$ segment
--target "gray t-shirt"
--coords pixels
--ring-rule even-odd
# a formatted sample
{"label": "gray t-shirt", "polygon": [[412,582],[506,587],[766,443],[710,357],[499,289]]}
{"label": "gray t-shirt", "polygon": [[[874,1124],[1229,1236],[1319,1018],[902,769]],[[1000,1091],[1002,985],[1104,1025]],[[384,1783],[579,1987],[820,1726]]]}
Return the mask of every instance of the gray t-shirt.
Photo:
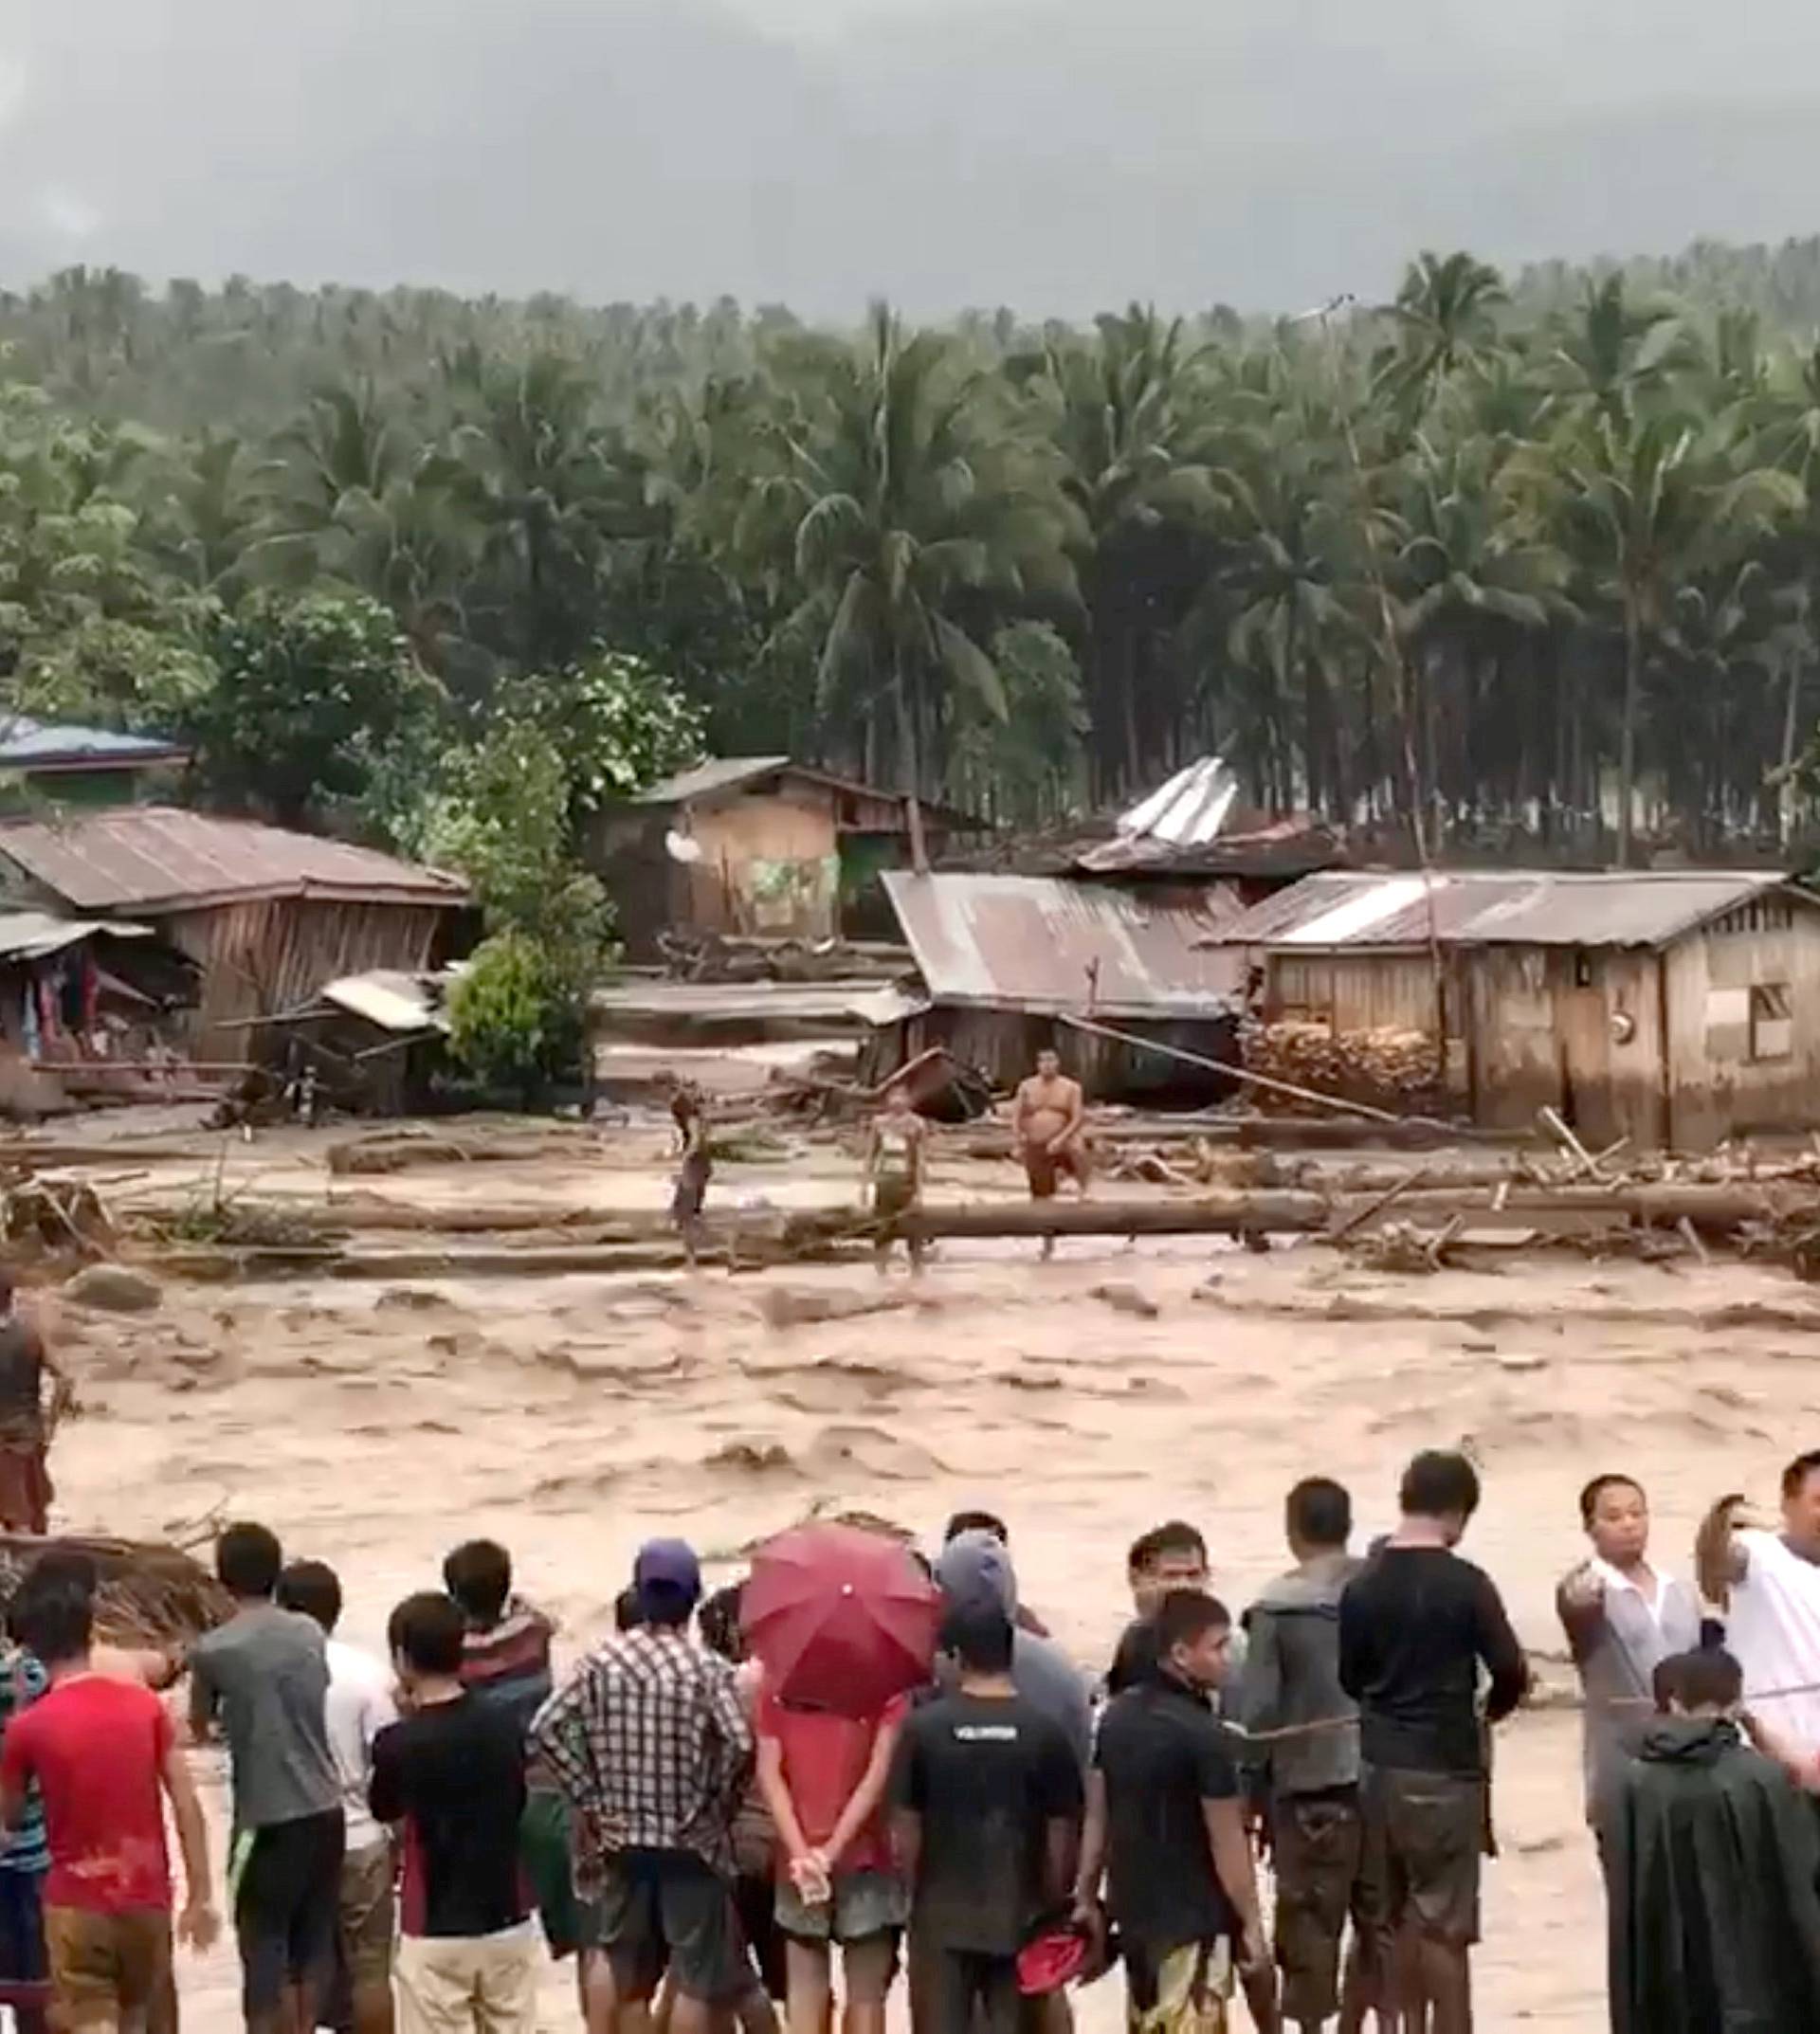
{"label": "gray t-shirt", "polygon": [[338,1809],[342,1799],[326,1729],[325,1703],[329,1676],[323,1632],[311,1618],[270,1605],[245,1609],[197,1644],[191,1660],[197,1695],[219,1718],[231,1752],[235,1828],[241,1830],[261,1828]]}

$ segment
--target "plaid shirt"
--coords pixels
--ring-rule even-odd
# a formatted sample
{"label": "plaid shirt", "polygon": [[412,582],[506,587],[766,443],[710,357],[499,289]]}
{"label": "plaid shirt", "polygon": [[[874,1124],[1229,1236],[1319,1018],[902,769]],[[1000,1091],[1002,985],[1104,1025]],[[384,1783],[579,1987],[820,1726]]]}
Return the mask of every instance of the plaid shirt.
{"label": "plaid shirt", "polygon": [[596,1873],[601,1857],[634,1848],[692,1852],[726,1877],[734,1871],[731,1824],[753,1769],[754,1738],[732,1664],[678,1633],[643,1628],[610,1638],[592,1653],[542,1708],[532,1725],[531,1745],[576,1812],[581,1888]]}

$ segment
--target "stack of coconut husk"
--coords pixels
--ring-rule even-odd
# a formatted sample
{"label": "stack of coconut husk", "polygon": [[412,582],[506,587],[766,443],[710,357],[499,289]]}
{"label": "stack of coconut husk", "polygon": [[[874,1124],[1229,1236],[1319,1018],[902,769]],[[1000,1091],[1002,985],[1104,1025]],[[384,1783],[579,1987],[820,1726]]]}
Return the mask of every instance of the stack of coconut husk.
{"label": "stack of coconut husk", "polygon": [[[1320,1093],[1401,1114],[1418,1115],[1429,1112],[1441,1088],[1441,1066],[1433,1039],[1422,1032],[1395,1027],[1337,1032],[1322,1025],[1286,1021],[1245,1026],[1242,1041],[1244,1062],[1248,1071]],[[1261,1107],[1273,1105],[1268,1090],[1260,1090],[1253,1098]],[[1286,1099],[1283,1108],[1301,1106]]]}
{"label": "stack of coconut husk", "polygon": [[100,1578],[96,1607],[97,1634],[117,1644],[173,1650],[185,1648],[233,1613],[228,1592],[189,1554],[171,1545],[74,1535],[39,1537],[0,1533],[0,1607],[9,1602],[25,1575],[42,1555],[51,1551],[85,1553],[95,1561]]}

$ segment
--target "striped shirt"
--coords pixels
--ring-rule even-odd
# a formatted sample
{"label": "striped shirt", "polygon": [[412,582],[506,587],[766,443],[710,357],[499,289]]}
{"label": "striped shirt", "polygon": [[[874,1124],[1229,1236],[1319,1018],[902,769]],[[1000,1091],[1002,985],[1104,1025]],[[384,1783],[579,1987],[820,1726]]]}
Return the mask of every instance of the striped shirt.
{"label": "striped shirt", "polygon": [[471,1628],[465,1634],[462,1683],[482,1700],[508,1708],[525,1730],[552,1692],[551,1649],[553,1627],[549,1618],[520,1598],[512,1597],[498,1621],[490,1626]]}
{"label": "striped shirt", "polygon": [[[0,1855],[0,1870],[42,1875],[49,1870],[50,1861],[42,1795],[35,1780],[28,1787],[24,1813]],[[12,1648],[0,1657],[0,1744],[11,1720],[46,1692],[48,1681],[45,1668],[31,1653]]]}

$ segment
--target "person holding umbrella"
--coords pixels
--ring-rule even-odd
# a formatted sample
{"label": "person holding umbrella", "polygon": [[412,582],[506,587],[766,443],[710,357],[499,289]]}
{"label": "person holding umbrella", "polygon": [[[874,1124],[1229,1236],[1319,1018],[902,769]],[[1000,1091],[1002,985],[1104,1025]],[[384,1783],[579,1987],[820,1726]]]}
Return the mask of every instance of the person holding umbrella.
{"label": "person holding umbrella", "polygon": [[779,1834],[776,1917],[788,1944],[787,2014],[792,2034],[823,2034],[830,2023],[832,1947],[842,1948],[845,2034],[883,2034],[899,1938],[907,1917],[907,1892],[894,1866],[884,1802],[911,1690],[931,1677],[939,1598],[901,1547],[881,1535],[829,1524],[785,1535],[758,1554],[742,1607],[746,1632],[764,1671],[756,1721],[759,1782]]}

